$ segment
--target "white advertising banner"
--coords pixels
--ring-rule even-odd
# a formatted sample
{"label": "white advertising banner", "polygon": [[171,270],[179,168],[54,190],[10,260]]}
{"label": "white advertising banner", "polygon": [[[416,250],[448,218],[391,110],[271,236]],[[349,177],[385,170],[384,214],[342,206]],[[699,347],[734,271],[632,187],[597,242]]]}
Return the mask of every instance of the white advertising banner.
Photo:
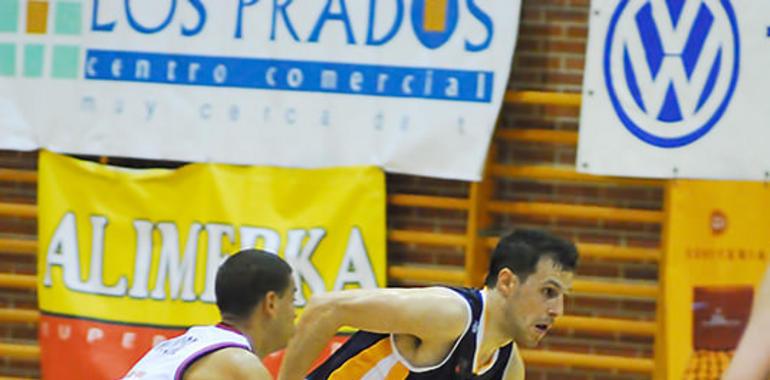
{"label": "white advertising banner", "polygon": [[584,83],[577,165],[580,171],[595,174],[641,177],[770,180],[770,151],[766,148],[770,137],[770,111],[766,95],[770,87],[770,3],[763,1],[735,0],[593,0]]}
{"label": "white advertising banner", "polygon": [[0,0],[0,148],[26,150],[42,147],[59,152],[207,162],[307,167],[373,164],[394,172],[469,180],[478,179],[507,84],[518,27],[521,0],[13,0]]}

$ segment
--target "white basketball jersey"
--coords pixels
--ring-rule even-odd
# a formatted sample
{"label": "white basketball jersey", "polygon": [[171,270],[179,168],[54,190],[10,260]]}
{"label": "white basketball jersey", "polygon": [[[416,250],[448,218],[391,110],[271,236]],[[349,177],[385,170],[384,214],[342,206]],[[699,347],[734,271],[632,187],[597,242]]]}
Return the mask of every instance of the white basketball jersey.
{"label": "white basketball jersey", "polygon": [[254,351],[248,338],[229,326],[220,324],[216,326],[199,326],[188,329],[183,335],[160,343],[154,347],[125,375],[124,380],[181,380],[183,374],[195,361],[208,354],[224,348],[234,347]]}

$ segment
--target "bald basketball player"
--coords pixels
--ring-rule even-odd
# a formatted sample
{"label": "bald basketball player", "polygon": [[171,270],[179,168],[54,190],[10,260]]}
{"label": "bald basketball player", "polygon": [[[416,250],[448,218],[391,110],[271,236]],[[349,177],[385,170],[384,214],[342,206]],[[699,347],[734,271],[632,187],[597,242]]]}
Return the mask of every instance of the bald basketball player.
{"label": "bald basketball player", "polygon": [[216,301],[222,317],[222,322],[213,326],[199,326],[190,328],[185,334],[157,345],[148,352],[129,372],[123,379],[128,380],[208,380],[219,379],[242,380],[268,380],[273,378],[259,359],[270,353],[284,347],[294,331],[295,310],[293,304],[295,287],[290,266],[276,255],[264,251],[249,249],[239,252],[228,258],[218,270],[215,285]]}
{"label": "bald basketball player", "polygon": [[729,367],[723,376],[723,380],[770,380],[770,268],[769,266],[754,303],[749,322],[739,344]]}
{"label": "bald basketball player", "polygon": [[[563,311],[564,294],[570,289],[578,254],[574,244],[541,231],[522,230],[503,237],[493,252],[485,289],[437,287],[404,289],[349,290],[329,293],[313,297],[298,324],[298,332],[289,344],[278,380],[324,379],[347,380],[361,379],[372,380],[439,379],[519,380],[524,378],[524,366],[518,351],[519,346],[533,347],[540,341]],[[321,350],[343,325],[362,330],[355,334],[333,355],[306,377],[306,373]]]}

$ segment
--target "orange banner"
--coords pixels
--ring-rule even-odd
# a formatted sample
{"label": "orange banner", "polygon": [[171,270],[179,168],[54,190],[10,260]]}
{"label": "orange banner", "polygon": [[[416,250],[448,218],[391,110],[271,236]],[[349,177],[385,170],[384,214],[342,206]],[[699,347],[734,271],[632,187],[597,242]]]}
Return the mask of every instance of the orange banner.
{"label": "orange banner", "polygon": [[692,181],[672,181],[668,188],[668,212],[665,234],[665,258],[661,268],[663,291],[660,301],[659,318],[663,335],[657,347],[656,379],[718,380],[728,364],[748,321],[756,291],[770,259],[770,187],[761,183]]}

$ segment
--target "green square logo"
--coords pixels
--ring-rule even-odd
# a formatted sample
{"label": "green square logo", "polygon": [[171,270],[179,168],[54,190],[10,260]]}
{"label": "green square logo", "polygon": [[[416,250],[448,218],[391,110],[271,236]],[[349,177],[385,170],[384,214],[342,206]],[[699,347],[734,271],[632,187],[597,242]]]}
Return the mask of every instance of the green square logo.
{"label": "green square logo", "polygon": [[9,32],[17,32],[18,28],[19,12],[19,0],[0,0],[0,33]]}
{"label": "green square logo", "polygon": [[44,46],[39,44],[32,44],[24,46],[24,52],[23,75],[29,78],[37,78],[41,77],[43,73],[44,51]]}
{"label": "green square logo", "polygon": [[14,44],[2,43],[4,44],[0,44],[0,76],[14,76],[16,72],[16,48]]}
{"label": "green square logo", "polygon": [[55,78],[76,79],[78,74],[80,50],[78,46],[62,45],[57,45],[53,47],[52,76]]}
{"label": "green square logo", "polygon": [[60,35],[80,35],[82,26],[82,5],[78,2],[68,2],[60,1],[55,4],[55,34]]}

